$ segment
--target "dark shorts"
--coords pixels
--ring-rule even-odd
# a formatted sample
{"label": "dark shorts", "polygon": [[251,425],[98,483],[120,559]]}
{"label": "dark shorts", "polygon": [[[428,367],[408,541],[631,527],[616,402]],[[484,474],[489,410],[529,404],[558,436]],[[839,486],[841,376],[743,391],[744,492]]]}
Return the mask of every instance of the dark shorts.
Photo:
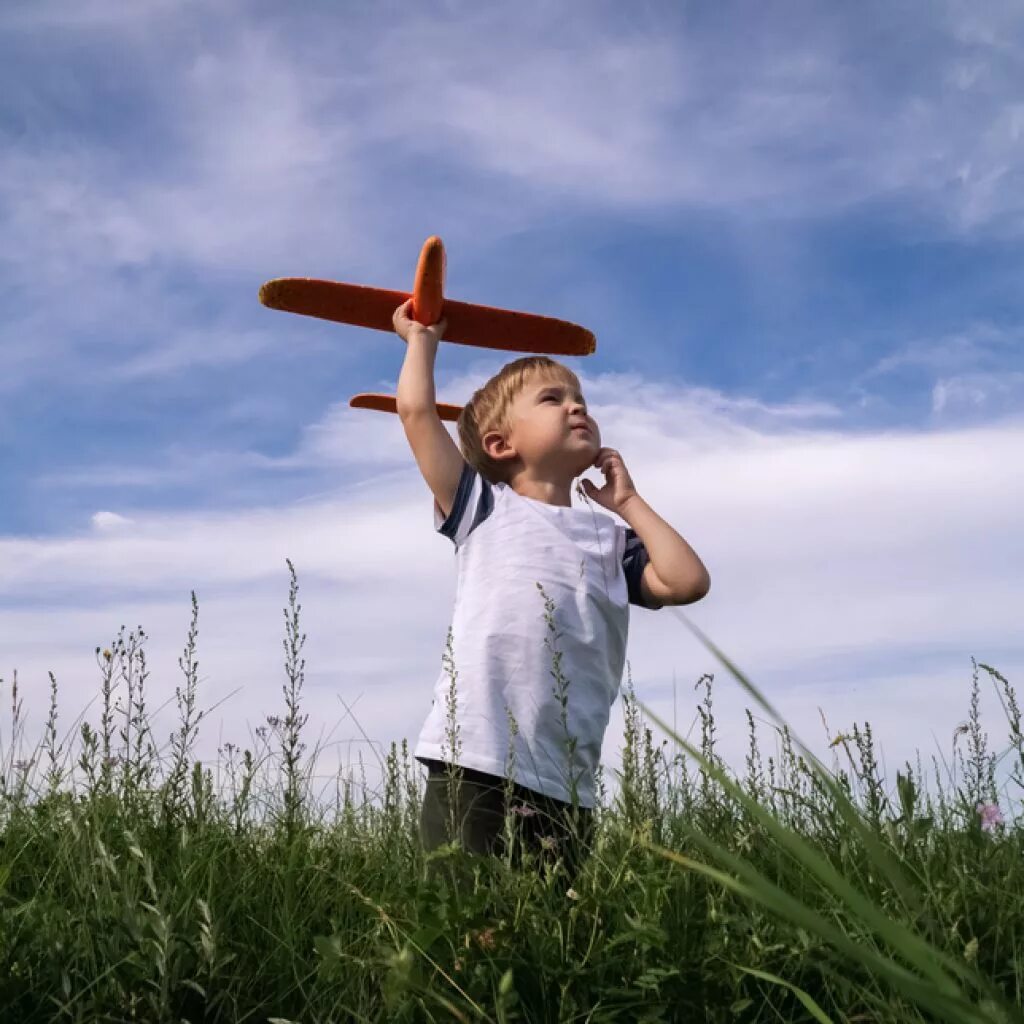
{"label": "dark shorts", "polygon": [[519,863],[524,849],[536,854],[540,864],[553,863],[561,858],[569,879],[575,877],[590,845],[594,829],[593,811],[551,798],[515,783],[511,784],[511,800],[506,808],[506,779],[470,769],[452,766],[458,781],[449,782],[449,767],[442,762],[424,760],[428,773],[421,814],[420,833],[423,847],[427,852],[458,838],[463,849],[471,853],[502,855],[506,852],[506,809],[510,811],[513,843],[512,863]]}

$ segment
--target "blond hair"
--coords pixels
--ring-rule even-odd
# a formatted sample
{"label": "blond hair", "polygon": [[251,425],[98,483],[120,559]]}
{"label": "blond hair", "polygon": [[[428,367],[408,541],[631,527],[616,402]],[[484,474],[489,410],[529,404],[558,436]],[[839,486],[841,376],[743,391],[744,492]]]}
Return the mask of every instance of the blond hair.
{"label": "blond hair", "polygon": [[506,435],[511,425],[511,409],[514,401],[534,375],[541,375],[578,389],[580,385],[578,378],[568,367],[546,356],[529,356],[510,362],[475,392],[460,414],[457,425],[462,454],[467,462],[491,483],[507,482],[512,468],[493,459],[483,450],[482,439],[488,432],[496,430]]}

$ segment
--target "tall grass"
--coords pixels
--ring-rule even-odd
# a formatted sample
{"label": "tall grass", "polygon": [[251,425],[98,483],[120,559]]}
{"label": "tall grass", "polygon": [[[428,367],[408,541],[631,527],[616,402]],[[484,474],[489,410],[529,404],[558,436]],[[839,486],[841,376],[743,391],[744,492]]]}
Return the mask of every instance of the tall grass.
{"label": "tall grass", "polygon": [[[49,716],[40,744],[26,751],[23,703],[16,676],[5,687],[11,716],[0,736],[0,1021],[808,1021],[1019,1021],[1024,981],[1024,834],[1008,802],[1024,783],[1024,746],[1015,691],[994,667],[974,664],[967,723],[948,764],[905,763],[892,782],[882,777],[870,726],[861,724],[830,738],[836,763],[823,767],[728,659],[704,641],[772,722],[768,747],[758,717],[747,710],[748,751],[742,773],[729,771],[718,751],[713,675],[700,678],[700,740],[658,740],[630,686],[623,696],[626,732],[616,784],[601,778],[594,849],[570,888],[561,868],[513,867],[509,858],[472,858],[453,845],[424,856],[416,834],[423,785],[406,743],[390,746],[380,786],[372,791],[339,774],[332,800],[314,787],[319,750],[304,745],[302,632],[295,571],[292,564],[285,619],[283,709],[256,729],[251,749],[225,745],[212,765],[194,760],[196,737],[208,712],[198,706],[198,601],[181,660],[177,728],[165,741],[154,732],[143,630],[124,631],[97,653],[101,701],[97,721],[60,736],[58,681],[51,674]],[[993,751],[980,721],[979,698],[983,682],[999,693],[1010,732],[1005,749]]]}

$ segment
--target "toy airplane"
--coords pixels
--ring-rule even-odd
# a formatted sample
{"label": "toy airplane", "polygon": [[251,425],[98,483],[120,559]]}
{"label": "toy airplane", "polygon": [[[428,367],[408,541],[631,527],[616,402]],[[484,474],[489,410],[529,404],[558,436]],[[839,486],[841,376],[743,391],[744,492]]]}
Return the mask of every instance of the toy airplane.
{"label": "toy airplane", "polygon": [[[425,325],[433,324],[443,317],[448,321],[443,340],[466,345],[539,354],[590,355],[596,350],[596,342],[592,332],[576,324],[549,317],[446,299],[443,293],[446,260],[443,244],[439,237],[433,236],[425,242],[420,254],[413,286],[413,318]],[[263,283],[259,293],[261,303],[272,308],[391,332],[393,311],[410,297],[408,293],[361,285],[301,278],[280,278]]]}
{"label": "toy airplane", "polygon": [[[594,333],[574,323],[549,317],[445,299],[443,292],[446,262],[442,239],[433,235],[424,243],[418,261],[412,293],[412,318],[427,326],[446,318],[446,327],[442,340],[466,345],[538,354],[589,355],[597,349]],[[260,301],[267,307],[390,332],[394,310],[410,297],[407,293],[368,286],[302,278],[281,278],[266,282],[259,290]],[[382,394],[359,394],[350,399],[350,406],[396,413],[396,397]],[[442,420],[457,421],[462,407],[438,402],[437,413]]]}

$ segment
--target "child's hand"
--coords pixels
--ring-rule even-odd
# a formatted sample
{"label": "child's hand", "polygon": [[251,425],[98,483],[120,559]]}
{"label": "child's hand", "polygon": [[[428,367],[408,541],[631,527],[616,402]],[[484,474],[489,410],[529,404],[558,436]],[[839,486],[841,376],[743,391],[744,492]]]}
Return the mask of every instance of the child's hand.
{"label": "child's hand", "polygon": [[412,303],[411,297],[394,311],[393,318],[393,325],[396,332],[404,341],[408,342],[411,336],[422,335],[436,343],[442,339],[447,323],[445,318],[428,327],[410,318]]}
{"label": "child's hand", "polygon": [[606,477],[605,485],[598,489],[589,479],[583,479],[580,484],[586,496],[611,511],[621,515],[629,501],[638,495],[634,484],[620,454],[614,449],[603,447],[599,451],[593,463]]}

